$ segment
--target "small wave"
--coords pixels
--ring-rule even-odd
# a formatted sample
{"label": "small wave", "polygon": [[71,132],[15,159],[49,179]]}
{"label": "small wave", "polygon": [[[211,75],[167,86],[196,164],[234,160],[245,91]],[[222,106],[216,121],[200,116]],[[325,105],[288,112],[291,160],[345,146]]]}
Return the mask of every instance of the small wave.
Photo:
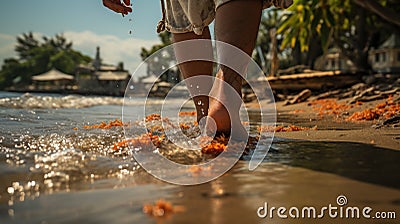
{"label": "small wave", "polygon": [[21,96],[17,97],[8,97],[0,99],[0,106],[10,108],[35,109],[47,109],[70,108],[82,108],[103,105],[123,105],[123,98],[113,97],[91,97],[75,95],[59,96],[42,96],[26,93]]}

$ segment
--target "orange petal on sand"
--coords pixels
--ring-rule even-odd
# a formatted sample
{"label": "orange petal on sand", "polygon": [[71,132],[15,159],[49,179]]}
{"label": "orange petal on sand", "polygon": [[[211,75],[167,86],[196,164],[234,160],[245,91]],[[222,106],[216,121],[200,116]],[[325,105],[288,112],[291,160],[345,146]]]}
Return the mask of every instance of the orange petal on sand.
{"label": "orange petal on sand", "polygon": [[207,154],[217,155],[221,153],[227,149],[227,145],[230,139],[222,135],[217,137],[208,144],[202,146],[202,153]]}
{"label": "orange petal on sand", "polygon": [[204,171],[209,171],[211,170],[211,166],[205,167],[207,168],[203,168],[200,166],[196,165],[192,165],[189,169],[188,167],[188,171],[192,173],[194,175],[196,175]]}
{"label": "orange petal on sand", "polygon": [[116,119],[113,121],[108,122],[110,123],[102,122],[99,124],[95,124],[90,126],[86,125],[82,127],[85,129],[109,129],[113,127],[120,127],[124,126],[123,122],[121,120],[117,119]]}
{"label": "orange petal on sand", "polygon": [[161,115],[159,114],[153,114],[146,116],[145,120],[146,122],[155,121],[159,121],[161,120],[167,124],[174,128],[178,128],[167,118],[161,118]]}
{"label": "orange petal on sand", "polygon": [[145,204],[143,207],[143,212],[153,217],[168,217],[168,216],[178,212],[182,212],[186,210],[185,209],[183,206],[175,206],[170,202],[167,201],[163,199],[161,199],[157,201],[156,200],[155,204]]}
{"label": "orange petal on sand", "polygon": [[190,127],[191,126],[184,123],[180,123],[180,128],[183,129],[189,129]]}
{"label": "orange petal on sand", "polygon": [[374,108],[366,109],[362,111],[356,112],[355,112],[349,117],[345,120],[354,122],[357,121],[370,121],[378,119],[382,117],[385,118],[389,118],[398,114],[400,114],[400,104],[398,103],[395,104],[393,101],[393,97],[389,96],[387,100],[385,102],[377,104]]}
{"label": "orange petal on sand", "polygon": [[154,135],[150,133],[146,133],[148,134],[143,134],[140,136],[135,138],[123,140],[123,141],[115,143],[113,146],[113,150],[118,150],[122,148],[128,147],[130,145],[134,146],[132,147],[151,148],[154,144],[154,146],[159,147],[163,138],[157,135]]}
{"label": "orange petal on sand", "polygon": [[211,142],[211,143],[203,147],[202,148],[202,153],[207,154],[211,154],[216,155],[221,153],[227,149],[227,146],[224,144],[217,142]]}
{"label": "orange petal on sand", "polygon": [[259,132],[260,131],[267,131],[272,132],[270,131],[281,132],[289,132],[300,131],[313,130],[317,130],[317,126],[313,127],[314,128],[303,127],[292,125],[286,127],[284,126],[262,126],[257,128]]}
{"label": "orange petal on sand", "polygon": [[179,112],[179,116],[196,116],[197,115],[196,111],[181,111],[183,112]]}
{"label": "orange petal on sand", "polygon": [[345,111],[354,107],[352,105],[348,105],[344,103],[338,103],[336,99],[319,99],[321,100],[316,100],[311,102],[309,105],[313,106],[313,109],[318,112],[319,115],[336,115],[340,114]]}
{"label": "orange petal on sand", "polygon": [[146,116],[145,120],[147,121],[160,120],[161,120],[161,115],[159,114],[153,114]]}

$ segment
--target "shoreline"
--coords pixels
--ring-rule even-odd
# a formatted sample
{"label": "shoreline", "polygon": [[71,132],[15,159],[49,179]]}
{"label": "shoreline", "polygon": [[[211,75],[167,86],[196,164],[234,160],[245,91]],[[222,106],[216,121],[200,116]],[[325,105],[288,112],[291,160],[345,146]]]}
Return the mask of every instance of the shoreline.
{"label": "shoreline", "polygon": [[[400,150],[400,128],[399,124],[389,126],[388,124],[378,128],[372,127],[380,122],[378,120],[370,121],[360,121],[354,122],[345,120],[344,116],[324,115],[318,115],[309,104],[311,102],[306,102],[290,105],[284,105],[284,102],[276,102],[277,112],[277,124],[281,123],[310,128],[317,126],[317,130],[310,130],[287,132],[276,132],[274,136],[281,138],[309,141],[324,141],[347,142],[361,143],[394,150]],[[384,102],[386,100],[375,100],[356,107],[344,112],[347,115],[357,111],[361,111],[371,107],[374,105]],[[348,102],[350,99],[343,99],[338,102]]]}

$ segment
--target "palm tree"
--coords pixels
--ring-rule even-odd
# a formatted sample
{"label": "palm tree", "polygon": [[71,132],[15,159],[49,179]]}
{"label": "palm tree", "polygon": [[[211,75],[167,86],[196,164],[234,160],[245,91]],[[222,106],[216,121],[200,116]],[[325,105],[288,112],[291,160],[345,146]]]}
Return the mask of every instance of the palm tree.
{"label": "palm tree", "polygon": [[28,32],[30,33],[24,33],[20,36],[17,36],[17,43],[15,49],[16,52],[21,60],[28,60],[32,57],[34,56],[32,50],[38,47],[39,47],[39,42],[34,36],[32,32]]}

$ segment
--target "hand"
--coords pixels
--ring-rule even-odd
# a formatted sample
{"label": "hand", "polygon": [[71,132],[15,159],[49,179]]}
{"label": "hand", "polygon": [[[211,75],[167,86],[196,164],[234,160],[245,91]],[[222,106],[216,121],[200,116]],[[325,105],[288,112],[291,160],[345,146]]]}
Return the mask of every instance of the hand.
{"label": "hand", "polygon": [[131,12],[132,12],[132,8],[130,6],[130,0],[123,0],[123,2],[120,1],[122,0],[103,0],[103,5],[108,8],[118,13],[122,13],[122,15],[126,15]]}

